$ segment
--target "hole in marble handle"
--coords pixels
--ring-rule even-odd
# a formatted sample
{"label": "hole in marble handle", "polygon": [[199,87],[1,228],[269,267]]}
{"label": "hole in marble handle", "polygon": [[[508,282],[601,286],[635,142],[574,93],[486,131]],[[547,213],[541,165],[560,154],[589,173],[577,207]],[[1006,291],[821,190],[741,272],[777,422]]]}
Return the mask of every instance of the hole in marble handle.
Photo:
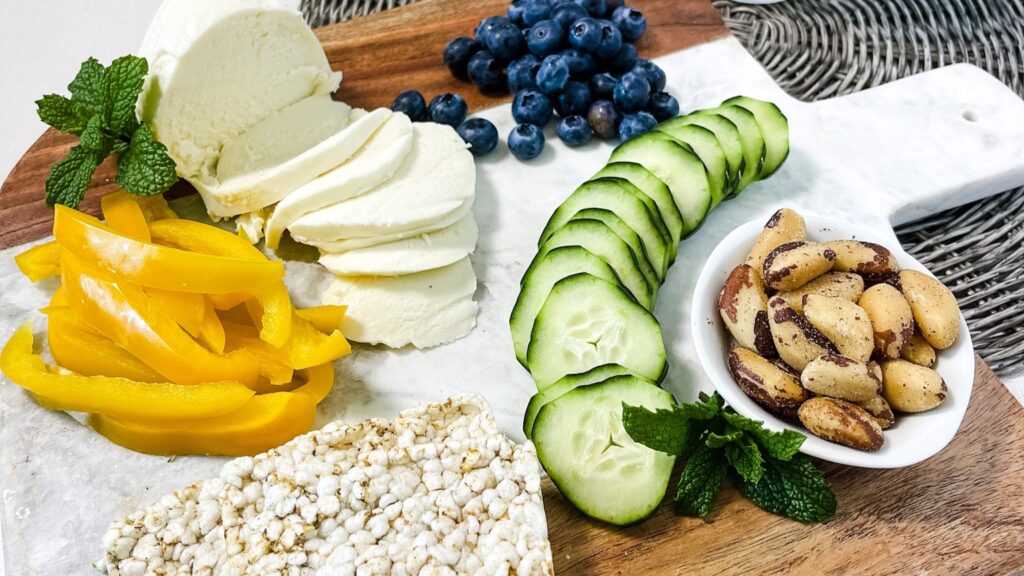
{"label": "hole in marble handle", "polygon": [[962,118],[969,122],[978,122],[978,117],[977,113],[972,110],[967,110],[962,113]]}

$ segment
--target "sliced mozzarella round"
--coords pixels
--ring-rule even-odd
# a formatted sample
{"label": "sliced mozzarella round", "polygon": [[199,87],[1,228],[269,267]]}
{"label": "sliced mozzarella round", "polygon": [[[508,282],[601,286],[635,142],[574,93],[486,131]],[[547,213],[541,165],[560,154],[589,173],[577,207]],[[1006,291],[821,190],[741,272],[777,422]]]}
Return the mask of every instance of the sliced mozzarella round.
{"label": "sliced mozzarella round", "polygon": [[346,162],[323,174],[295,190],[279,202],[267,223],[266,232],[267,247],[276,248],[285,229],[293,222],[305,214],[314,212],[324,207],[364,194],[389,179],[399,168],[410,151],[413,141],[413,124],[405,114],[391,112],[384,109],[377,109],[386,111],[389,115],[386,121],[355,155]]}
{"label": "sliced mozzarella round", "polygon": [[335,275],[367,275],[394,276],[419,272],[447,266],[464,258],[474,251],[478,236],[478,229],[473,215],[468,215],[452,226],[418,236],[365,248],[338,253],[324,253],[318,261]]}
{"label": "sliced mozzarella round", "polygon": [[346,337],[353,341],[399,348],[410,344],[418,348],[427,348],[451,342],[468,334],[476,324],[477,305],[472,298],[476,288],[475,274],[468,257],[451,265],[433,270],[400,276],[371,276],[337,277],[323,294],[323,303],[344,305],[348,308],[341,328]]}
{"label": "sliced mozzarella round", "polygon": [[475,166],[467,145],[450,126],[432,123],[415,123],[412,149],[391,179],[370,192],[306,215],[294,222],[289,228],[295,235],[318,241],[326,241],[373,236],[416,229],[442,219],[461,207],[475,192]]}
{"label": "sliced mozzarella round", "polygon": [[322,242],[301,237],[293,232],[292,236],[296,241],[316,247],[325,252],[332,252],[336,253],[360,249],[431,233],[453,225],[472,212],[473,199],[470,199],[448,216],[435,222],[414,229],[373,236]]}

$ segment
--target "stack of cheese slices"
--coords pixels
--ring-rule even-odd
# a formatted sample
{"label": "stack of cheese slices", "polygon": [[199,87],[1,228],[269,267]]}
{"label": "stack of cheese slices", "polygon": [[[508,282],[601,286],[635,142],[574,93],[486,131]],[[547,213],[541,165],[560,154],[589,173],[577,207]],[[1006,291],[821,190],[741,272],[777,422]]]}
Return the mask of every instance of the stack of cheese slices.
{"label": "stack of cheese slices", "polygon": [[283,8],[277,0],[165,0],[144,40],[142,52],[151,65],[139,112],[177,163],[178,173],[198,189],[213,219],[237,218],[238,231],[254,242],[265,236],[268,248],[276,249],[286,229],[295,240],[317,247],[323,253],[320,262],[337,277],[323,296],[324,302],[349,306],[344,333],[352,340],[398,347],[410,344],[423,348],[450,342],[467,334],[476,324],[475,275],[468,257],[476,247],[477,229],[472,212],[475,190],[475,167],[467,146],[450,126],[411,122],[407,116],[386,109],[358,110],[330,98],[341,82],[341,73],[333,72],[317,39],[297,12]]}

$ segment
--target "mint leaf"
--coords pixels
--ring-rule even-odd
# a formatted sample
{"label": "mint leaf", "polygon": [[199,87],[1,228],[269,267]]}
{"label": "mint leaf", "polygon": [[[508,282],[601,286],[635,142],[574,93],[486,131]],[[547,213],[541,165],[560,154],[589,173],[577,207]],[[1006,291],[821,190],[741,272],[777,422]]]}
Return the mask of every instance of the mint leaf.
{"label": "mint leaf", "polygon": [[729,409],[722,413],[727,422],[736,428],[750,433],[772,458],[785,461],[791,459],[799,450],[806,437],[801,433],[791,430],[785,430],[780,433],[763,428],[763,422],[745,417]]}
{"label": "mint leaf", "polygon": [[98,153],[102,157],[106,157],[110,152],[113,146],[113,138],[105,134],[101,126],[101,119],[99,115],[95,114],[88,121],[80,135],[80,146],[91,151]]}
{"label": "mint leaf", "polygon": [[721,450],[710,448],[704,444],[698,444],[686,462],[680,478],[675,499],[677,511],[682,514],[704,517],[710,512],[711,506],[721,486],[727,471],[727,462]]}
{"label": "mint leaf", "polygon": [[837,506],[836,496],[822,474],[810,459],[802,455],[797,454],[789,461],[769,459],[765,461],[764,473],[758,482],[748,482],[741,476],[736,479],[740,491],[755,504],[768,512],[788,517],[803,523],[823,522],[833,517]]}
{"label": "mint leaf", "polygon": [[120,139],[116,139],[113,143],[112,148],[112,152],[119,154],[123,154],[128,150],[129,146],[129,142]]}
{"label": "mint leaf", "polygon": [[131,136],[139,124],[136,115],[136,103],[141,92],[148,69],[147,60],[136,56],[130,55],[116,58],[106,70],[101,79],[104,118],[111,133],[115,135]]}
{"label": "mint leaf", "polygon": [[64,158],[52,166],[50,174],[45,183],[46,199],[47,205],[52,208],[55,204],[62,204],[73,208],[77,208],[85,194],[93,173],[102,160],[104,156],[92,150],[79,146],[74,146]]}
{"label": "mint leaf", "polygon": [[62,132],[73,134],[80,134],[84,128],[90,116],[88,112],[82,105],[66,97],[54,94],[48,94],[35,102],[39,118],[48,125]]}
{"label": "mint leaf", "polygon": [[117,184],[133,195],[148,196],[162,193],[172,186],[178,180],[174,162],[169,156],[165,147],[154,139],[148,125],[142,123],[133,134],[129,147],[118,162]]}
{"label": "mint leaf", "polygon": [[712,448],[719,448],[738,441],[744,437],[744,432],[737,429],[732,429],[721,434],[713,432],[709,433],[706,442],[707,445]]}
{"label": "mint leaf", "polygon": [[757,445],[751,437],[745,437],[740,441],[731,443],[724,447],[728,462],[744,481],[753,484],[757,484],[764,472],[761,453]]}
{"label": "mint leaf", "polygon": [[78,73],[73,81],[67,86],[72,95],[72,100],[84,107],[90,114],[103,114],[104,110],[103,102],[104,98],[102,86],[106,68],[94,58],[90,58],[82,63]]}
{"label": "mint leaf", "polygon": [[631,406],[623,403],[622,421],[625,429],[633,440],[650,448],[675,456],[680,455],[686,443],[691,428],[689,419],[680,412],[674,409],[659,409],[653,412],[642,406]]}

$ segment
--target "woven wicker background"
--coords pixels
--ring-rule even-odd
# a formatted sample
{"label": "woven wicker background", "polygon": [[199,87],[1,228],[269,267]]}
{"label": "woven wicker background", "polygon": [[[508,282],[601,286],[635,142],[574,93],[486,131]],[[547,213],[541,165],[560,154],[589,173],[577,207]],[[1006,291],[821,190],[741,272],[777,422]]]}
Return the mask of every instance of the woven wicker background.
{"label": "woven wicker background", "polygon": [[[745,5],[726,0],[713,0],[729,28],[786,91],[802,100],[814,100],[847,94],[925,70],[967,61],[992,73],[1024,98],[1024,0],[794,0],[768,5]],[[1024,351],[1024,187],[977,203],[952,210],[903,226],[896,231],[905,248],[948,285],[959,299],[978,352],[1000,376],[1009,373]],[[301,9],[312,26],[332,23],[410,3],[417,0],[302,0]]]}

